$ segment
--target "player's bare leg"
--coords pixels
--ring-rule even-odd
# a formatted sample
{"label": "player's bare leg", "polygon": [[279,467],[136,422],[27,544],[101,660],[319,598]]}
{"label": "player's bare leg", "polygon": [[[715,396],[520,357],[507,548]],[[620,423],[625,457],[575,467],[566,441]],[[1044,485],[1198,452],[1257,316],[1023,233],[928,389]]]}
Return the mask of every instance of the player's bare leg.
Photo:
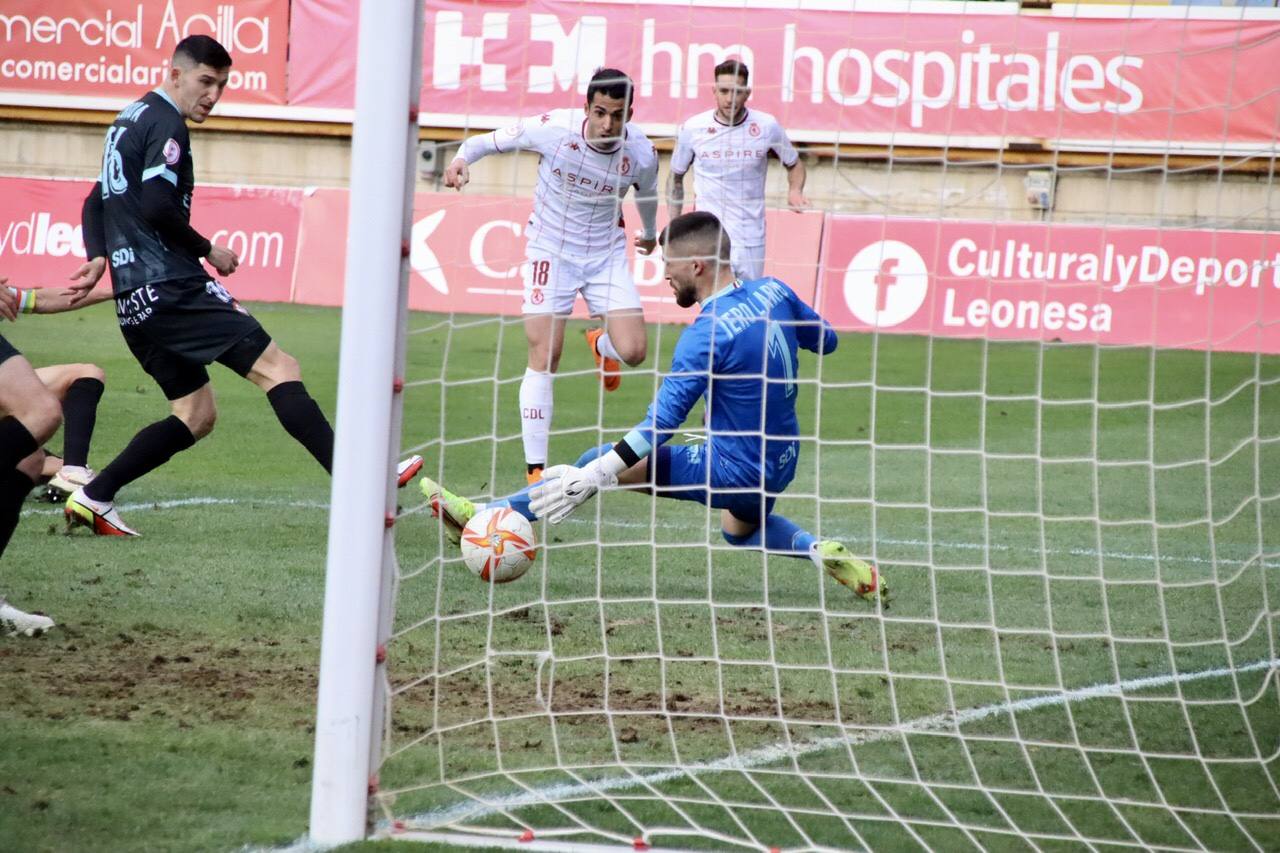
{"label": "player's bare leg", "polygon": [[621,384],[620,362],[633,367],[642,363],[647,355],[647,334],[642,310],[618,310],[604,315],[604,327],[587,330],[587,340],[596,363],[601,372],[602,383],[607,391],[615,391]]}
{"label": "player's bare leg", "polygon": [[8,470],[33,453],[56,432],[61,422],[61,408],[57,399],[46,387],[28,361],[19,354],[0,362],[0,470]]}
{"label": "player's bare leg", "polygon": [[524,314],[523,323],[528,347],[527,367],[520,388],[520,407],[522,434],[526,464],[526,476],[529,483],[537,482],[547,462],[550,426],[553,409],[553,378],[558,369],[563,347],[567,316],[548,314]]}
{"label": "player's bare leg", "polygon": [[213,430],[217,420],[216,398],[211,384],[206,384],[194,392],[171,402],[172,415],[182,421],[197,441],[209,435]]}
{"label": "player's bare leg", "polygon": [[44,455],[40,445],[55,433],[61,421],[61,410],[57,400],[41,381],[27,360],[19,354],[12,354],[0,362],[0,554],[4,550],[19,520],[21,506],[40,474]]}

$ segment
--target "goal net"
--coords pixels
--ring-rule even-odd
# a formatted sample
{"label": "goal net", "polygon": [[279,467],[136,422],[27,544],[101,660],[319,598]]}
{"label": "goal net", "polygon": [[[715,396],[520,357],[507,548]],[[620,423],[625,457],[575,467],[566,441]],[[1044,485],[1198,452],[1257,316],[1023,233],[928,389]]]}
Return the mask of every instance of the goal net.
{"label": "goal net", "polygon": [[[423,454],[426,475],[480,502],[524,486],[519,391],[528,353],[520,313],[525,233],[538,157],[504,153],[471,166],[472,183],[457,195],[438,182],[460,138],[559,108],[580,109],[588,76],[601,64],[625,69],[637,83],[634,119],[658,145],[664,186],[673,132],[714,105],[712,67],[736,55],[752,68],[750,109],[772,113],[802,152],[810,211],[787,211],[787,172],[775,158],[769,166],[766,273],[786,282],[840,331],[838,351],[798,363],[799,469],[776,511],[876,563],[894,593],[889,609],[861,601],[808,561],[732,547],[721,537],[719,512],[694,503],[608,490],[560,525],[536,524],[537,562],[516,582],[489,586],[468,570],[414,485],[397,516],[385,664],[378,669],[371,834],[526,849],[883,849],[1272,848],[1280,836],[1280,248],[1275,169],[1280,117],[1280,14],[1273,10],[1056,5],[1036,13],[1000,3],[426,3],[423,124],[440,128],[415,203],[401,452]],[[698,310],[675,307],[658,261],[631,257],[648,324],[649,356],[607,394],[582,335],[587,318],[570,320],[555,384],[549,462],[565,463],[636,425],[669,369],[675,341]],[[699,405],[676,444],[706,441]],[[630,234],[639,224],[629,198],[622,211]],[[685,190],[697,196],[696,160]]]}

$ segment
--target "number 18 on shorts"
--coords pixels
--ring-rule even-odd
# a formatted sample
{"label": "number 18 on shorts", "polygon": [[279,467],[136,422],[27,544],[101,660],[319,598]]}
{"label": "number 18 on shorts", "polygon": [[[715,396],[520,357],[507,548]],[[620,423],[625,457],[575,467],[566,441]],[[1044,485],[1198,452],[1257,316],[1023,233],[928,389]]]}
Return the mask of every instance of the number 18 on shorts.
{"label": "number 18 on shorts", "polygon": [[616,310],[639,309],[641,305],[625,253],[611,253],[599,258],[560,257],[547,253],[530,250],[526,263],[522,268],[524,279],[523,313],[528,314],[549,314],[566,315],[572,312],[577,294],[580,290],[592,316],[604,315]]}

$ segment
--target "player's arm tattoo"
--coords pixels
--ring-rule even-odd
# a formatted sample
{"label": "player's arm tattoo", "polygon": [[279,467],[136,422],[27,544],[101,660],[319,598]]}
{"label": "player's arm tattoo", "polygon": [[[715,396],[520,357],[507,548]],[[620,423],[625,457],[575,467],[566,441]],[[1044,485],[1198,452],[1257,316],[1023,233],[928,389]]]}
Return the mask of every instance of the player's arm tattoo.
{"label": "player's arm tattoo", "polygon": [[668,208],[669,220],[683,213],[684,197],[684,180],[685,174],[672,171],[669,175],[667,188]]}

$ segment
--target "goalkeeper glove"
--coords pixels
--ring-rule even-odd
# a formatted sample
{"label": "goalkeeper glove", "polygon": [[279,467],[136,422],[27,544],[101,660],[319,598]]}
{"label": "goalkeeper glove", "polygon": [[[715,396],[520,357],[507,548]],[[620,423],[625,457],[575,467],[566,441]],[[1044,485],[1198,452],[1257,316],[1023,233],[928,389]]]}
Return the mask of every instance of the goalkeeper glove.
{"label": "goalkeeper glove", "polygon": [[581,468],[570,465],[552,466],[544,471],[542,481],[530,491],[530,509],[534,514],[555,524],[561,522],[580,505],[597,493],[600,489],[615,486],[618,481],[618,475],[627,466],[615,450],[607,454],[594,460]]}

